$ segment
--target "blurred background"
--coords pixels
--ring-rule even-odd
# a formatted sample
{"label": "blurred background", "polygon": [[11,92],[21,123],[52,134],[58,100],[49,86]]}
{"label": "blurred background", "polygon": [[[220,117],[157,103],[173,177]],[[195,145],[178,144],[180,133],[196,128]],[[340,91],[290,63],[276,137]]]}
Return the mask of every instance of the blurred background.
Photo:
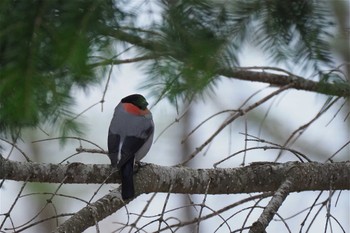
{"label": "blurred background", "polygon": [[[188,137],[189,133],[212,115],[225,110],[238,110],[246,100],[248,106],[257,102],[270,93],[278,89],[267,84],[222,77],[216,78],[214,86],[204,90],[193,99],[187,98],[191,93],[159,100],[159,92],[148,85],[154,74],[150,72],[150,65],[146,62],[132,62],[120,65],[108,66],[94,74],[99,81],[83,88],[77,85],[70,88],[72,117],[78,116],[75,120],[82,124],[82,134],[78,136],[94,143],[107,150],[107,136],[109,124],[115,107],[124,96],[134,93],[142,93],[150,104],[156,127],[154,143],[150,151],[143,161],[165,166],[174,166],[186,160],[191,153],[213,134],[230,114],[222,113],[207,121]],[[204,150],[199,153],[185,165],[195,168],[212,168],[215,163],[239,151],[266,144],[254,141],[246,141],[246,133],[282,146],[298,128],[308,123],[334,99],[326,95],[291,89],[280,94],[227,126]],[[24,186],[23,182],[5,181],[1,188],[1,214],[6,213],[15,202],[10,217],[2,226],[1,232],[49,232],[75,212],[86,206],[86,202],[94,202],[119,184],[92,184],[69,185],[29,183]],[[198,205],[206,198],[202,217],[249,196],[249,194],[219,195],[188,195],[170,194],[169,202],[165,202],[167,194],[142,194],[125,207],[99,223],[99,232],[136,232],[138,227],[141,232],[157,232],[159,228],[159,217],[165,204],[167,211],[164,216],[168,225],[197,218],[201,209]],[[327,207],[326,202],[331,192],[315,192],[290,193],[266,232],[306,232],[310,225],[309,232],[334,232],[350,232],[350,197],[348,191],[335,192],[330,206],[332,217],[338,221],[332,221],[331,227],[326,223]],[[350,141],[349,112],[349,102],[342,97],[306,129],[296,132],[297,139],[287,146],[300,152],[313,161],[324,162],[334,154],[333,161],[344,161],[350,159],[350,149],[349,145],[336,152]],[[48,121],[33,129],[24,128],[16,144],[32,161],[44,163],[77,162],[89,164],[109,164],[108,156],[102,154],[76,153],[78,147],[97,149],[94,145],[86,141],[69,138],[63,143],[58,137],[63,135]],[[268,198],[259,202],[248,202],[223,212],[202,222],[198,226],[194,224],[181,228],[176,232],[231,232],[244,226],[248,226],[258,218],[262,210],[257,208],[250,213],[250,206],[265,206],[268,202]],[[261,48],[257,44],[248,42],[242,44],[236,57],[240,67],[277,67],[298,75],[318,81],[320,71],[310,67],[287,62],[278,64],[266,51],[266,47]],[[338,24],[331,27],[333,39],[329,41],[332,46],[330,53],[336,67],[342,64],[348,64],[341,67],[344,73],[349,72],[349,48],[348,40],[343,38],[341,21],[349,28],[349,1],[330,1],[331,11]],[[150,29],[163,20],[172,1],[139,1],[115,4],[126,12],[134,12],[132,27]],[[279,156],[280,150],[268,150],[256,149],[240,153],[218,165],[218,167],[237,167],[258,161],[270,161],[285,162],[298,160],[292,153],[284,152]],[[140,50],[116,42],[112,47],[117,51],[119,60],[124,60],[139,56]],[[3,141],[1,154],[11,160],[25,161],[20,152],[7,143]],[[139,218],[135,228],[127,227],[123,230],[123,225],[132,223]],[[317,203],[306,220],[303,227],[303,221],[313,203]],[[47,221],[39,221],[56,215],[60,216]],[[92,227],[85,232],[96,232],[96,228]],[[73,131],[64,136],[77,136]],[[321,65],[320,70],[330,69]],[[0,215],[0,223],[6,216]],[[27,229],[28,225],[40,222]],[[149,204],[147,209],[143,214],[142,210]],[[160,228],[167,227],[163,222]]]}

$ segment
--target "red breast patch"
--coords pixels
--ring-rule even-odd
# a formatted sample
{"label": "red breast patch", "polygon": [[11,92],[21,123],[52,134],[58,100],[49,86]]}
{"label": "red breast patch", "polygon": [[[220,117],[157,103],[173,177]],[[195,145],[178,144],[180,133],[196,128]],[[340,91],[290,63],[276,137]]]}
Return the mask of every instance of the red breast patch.
{"label": "red breast patch", "polygon": [[142,110],[136,106],[130,103],[123,103],[124,110],[129,113],[135,115],[145,115],[150,112],[149,111],[148,109],[144,110]]}

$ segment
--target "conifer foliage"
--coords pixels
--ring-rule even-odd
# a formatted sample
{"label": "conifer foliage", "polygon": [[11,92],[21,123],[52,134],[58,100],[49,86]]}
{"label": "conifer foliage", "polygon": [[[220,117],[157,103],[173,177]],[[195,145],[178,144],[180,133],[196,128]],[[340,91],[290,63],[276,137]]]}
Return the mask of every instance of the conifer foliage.
{"label": "conifer foliage", "polygon": [[[239,66],[239,53],[245,44],[250,43],[262,48],[274,62],[296,63],[301,67],[311,67],[319,72],[321,65],[333,65],[329,43],[330,33],[334,28],[334,18],[330,11],[327,2],[305,1],[259,1],[255,0],[224,2],[191,0],[187,1],[158,1],[159,20],[139,23],[138,16],[142,13],[142,4],[136,6],[126,1],[79,1],[40,0],[26,1],[4,0],[0,2],[0,131],[4,134],[17,135],[24,127],[36,127],[46,123],[57,126],[63,132],[80,132],[79,124],[73,120],[72,108],[74,101],[72,94],[76,88],[86,88],[103,80],[103,70],[116,58],[117,50],[111,49],[117,45],[123,46],[132,45],[135,52],[145,57],[146,71],[149,77],[146,87],[150,87],[153,94],[169,98],[174,104],[179,98],[192,100],[196,96],[212,90],[222,74],[220,70],[226,69],[233,70]],[[320,75],[319,79],[328,79],[330,75]],[[338,83],[344,79],[335,76]]]}

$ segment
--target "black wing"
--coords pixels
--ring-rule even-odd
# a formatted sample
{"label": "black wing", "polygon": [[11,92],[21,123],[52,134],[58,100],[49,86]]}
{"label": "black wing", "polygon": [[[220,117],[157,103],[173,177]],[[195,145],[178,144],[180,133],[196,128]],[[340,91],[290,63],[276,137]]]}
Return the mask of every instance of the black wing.
{"label": "black wing", "polygon": [[112,134],[109,130],[108,139],[108,155],[111,161],[111,165],[114,167],[117,165],[118,161],[119,148],[120,140],[120,136],[117,134]]}
{"label": "black wing", "polygon": [[133,160],[136,152],[142,147],[145,142],[146,142],[147,138],[141,138],[133,136],[128,136],[124,139],[123,144],[121,150],[121,159],[118,164],[117,167],[120,168],[127,162],[131,159]]}

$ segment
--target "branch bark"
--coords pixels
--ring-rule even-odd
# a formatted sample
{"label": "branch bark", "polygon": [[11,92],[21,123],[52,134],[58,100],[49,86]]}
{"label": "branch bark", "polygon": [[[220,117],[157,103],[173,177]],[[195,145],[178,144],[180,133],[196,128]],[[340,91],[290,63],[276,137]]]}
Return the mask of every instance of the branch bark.
{"label": "branch bark", "polygon": [[[328,190],[331,182],[333,186],[333,189],[342,190],[350,189],[350,161],[345,162],[329,163],[319,163],[315,162],[307,163],[294,162],[282,163],[254,163],[250,166],[235,168],[195,169],[184,167],[169,167],[152,164],[147,164],[141,167],[138,173],[134,176],[138,194],[154,192],[168,192],[170,185],[173,185],[172,193],[202,194],[206,192],[205,188],[209,181],[212,182],[207,194],[224,194],[274,191],[278,189],[281,183],[289,177],[293,177],[295,184],[290,191],[295,192],[311,190]],[[49,164],[30,162],[20,162],[8,160],[0,156],[0,162],[1,168],[0,179],[5,179],[19,181],[57,183],[96,183],[118,183],[120,180],[118,172],[113,172],[110,165],[73,163],[67,164]]]}
{"label": "branch bark", "polygon": [[[287,190],[290,192],[329,190],[331,185],[333,190],[350,190],[350,161],[333,163],[320,163],[314,162],[310,163],[290,162],[281,164],[277,163],[254,163],[250,166],[235,168],[195,169],[184,167],[169,167],[147,164],[139,169],[138,173],[134,177],[135,181],[136,195],[153,192],[168,192],[171,185],[173,193],[200,194],[227,194],[260,192],[277,191],[286,179],[293,179],[293,185]],[[5,159],[0,156],[0,162],[1,168],[0,179],[34,182],[77,183],[112,183],[119,182],[119,176],[117,172],[113,173],[109,165],[86,164],[76,163],[62,165],[27,162],[18,162]],[[82,209],[56,230],[61,233],[69,228],[71,232],[80,232],[100,221],[124,206],[127,202],[122,201],[119,190],[114,190],[97,201]],[[208,181],[212,184],[207,188]]]}
{"label": "branch bark", "polygon": [[275,193],[270,201],[256,222],[254,222],[249,232],[250,233],[261,233],[266,232],[265,230],[273,218],[273,217],[283,203],[289,192],[293,184],[292,180],[290,179],[286,179],[288,180],[284,181]]}
{"label": "branch bark", "polygon": [[74,233],[78,233],[82,232],[88,228],[95,225],[95,224],[108,216],[112,214],[117,210],[121,208],[125,205],[131,201],[123,201],[120,190],[121,189],[117,188],[95,202],[83,208],[70,218],[58,227],[54,232],[61,233],[69,232]]}
{"label": "branch bark", "polygon": [[350,86],[346,83],[337,83],[317,82],[310,80],[294,75],[286,75],[278,74],[267,72],[260,72],[241,69],[237,69],[222,69],[218,73],[229,78],[233,78],[248,81],[254,81],[266,83],[277,86],[284,86],[288,84],[293,84],[292,88],[299,90],[302,90],[329,95],[345,97],[350,97]]}

